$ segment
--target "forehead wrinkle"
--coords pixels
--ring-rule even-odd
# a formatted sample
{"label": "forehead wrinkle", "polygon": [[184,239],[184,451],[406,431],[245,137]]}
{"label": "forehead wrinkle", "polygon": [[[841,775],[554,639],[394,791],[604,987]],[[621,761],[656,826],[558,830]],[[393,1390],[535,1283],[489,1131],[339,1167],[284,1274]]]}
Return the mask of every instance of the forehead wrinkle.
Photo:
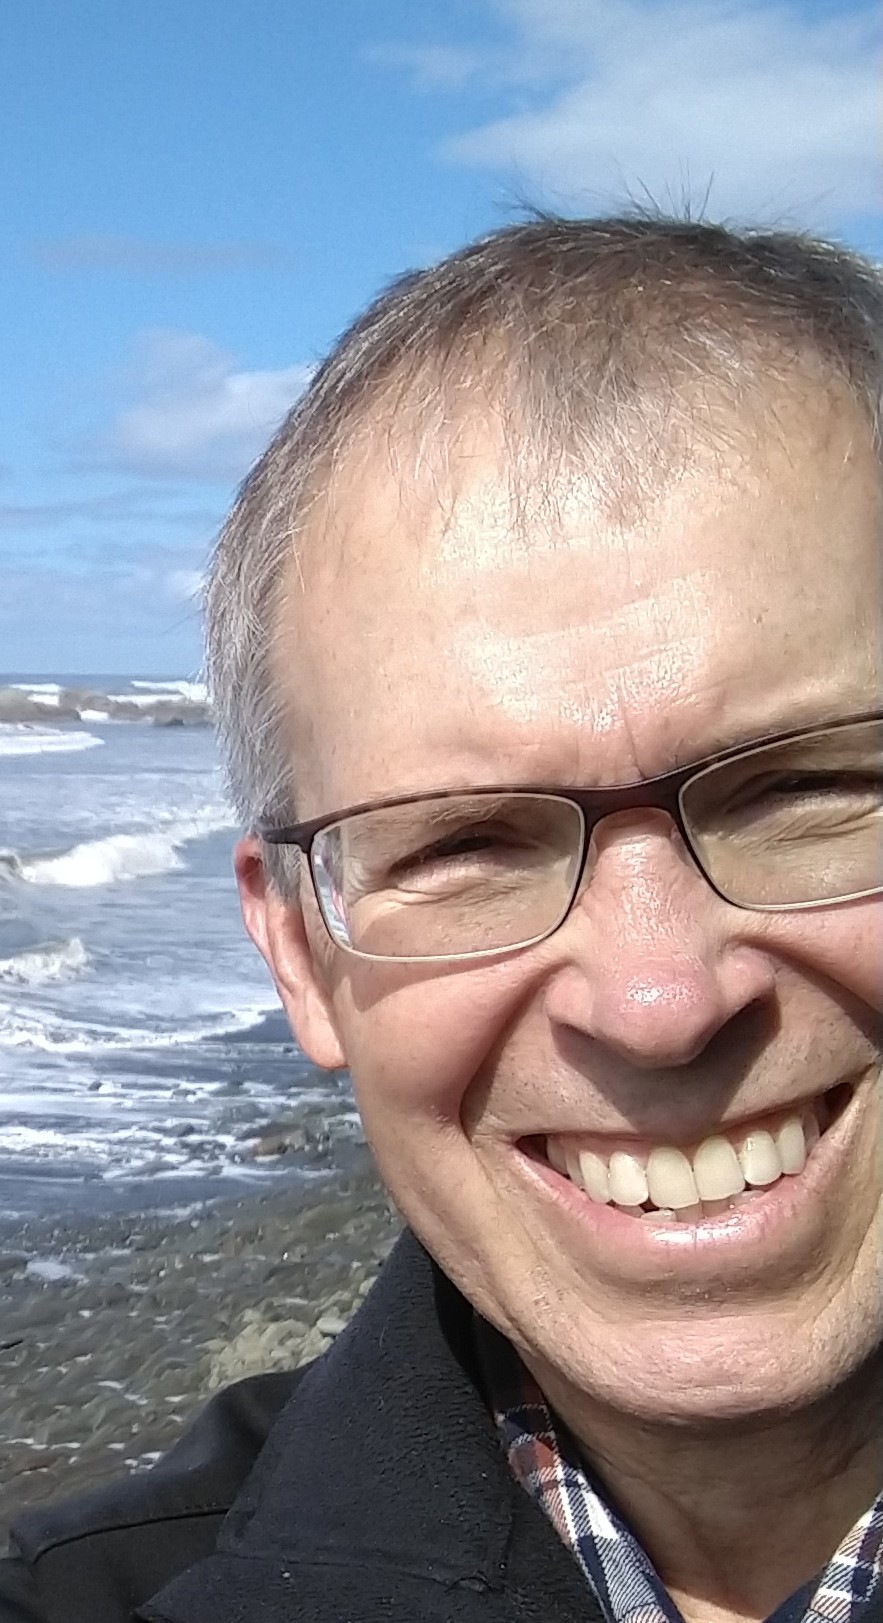
{"label": "forehead wrinkle", "polygon": [[[747,662],[738,633],[715,640],[704,620],[696,618],[691,631],[669,637],[665,624],[650,628],[632,654],[625,638],[613,637],[617,650],[591,643],[585,623],[517,635],[481,625],[457,628],[452,643],[453,665],[465,680],[453,691],[458,703],[437,712],[439,726],[432,737],[452,746],[462,734],[464,712],[490,752],[502,751],[543,760],[558,755],[574,758],[575,777],[587,777],[579,763],[585,753],[604,745],[603,781],[627,781],[634,776],[649,777],[725,747],[794,726],[822,723],[873,704],[875,686],[865,659],[829,660],[822,671],[777,657],[772,667],[762,660]],[[620,631],[622,615],[608,617],[615,632]]]}
{"label": "forehead wrinkle", "polygon": [[[465,698],[476,740],[483,737],[489,751],[535,761],[541,776],[545,759],[560,777],[562,761],[568,760],[574,781],[596,775],[613,782],[650,774],[669,765],[668,756],[681,738],[715,728],[722,708],[722,682],[691,681],[691,673],[702,665],[702,636],[674,644],[661,638],[626,662],[605,660],[590,668],[582,627],[557,632],[541,632],[522,637],[460,630],[451,651],[466,680]],[[438,717],[441,739],[455,746],[462,736],[462,705]],[[645,758],[632,714],[649,707],[654,717],[651,760]],[[587,760],[604,744],[605,764],[601,772]]]}
{"label": "forehead wrinkle", "polygon": [[[819,447],[800,417],[786,458],[768,443],[745,467],[693,470],[661,493],[653,513],[618,524],[583,491],[560,510],[560,526],[537,523],[513,531],[498,468],[495,490],[477,446],[454,506],[439,525],[431,481],[412,501],[390,477],[357,480],[334,514],[341,546],[310,558],[309,593],[295,592],[285,619],[286,647],[311,652],[295,689],[286,671],[290,707],[312,711],[309,774],[340,781],[354,801],[366,785],[392,793],[447,780],[468,762],[487,781],[501,781],[494,762],[544,760],[561,782],[574,756],[611,732],[603,775],[634,776],[630,758],[623,773],[616,754],[644,747],[641,776],[669,765],[674,745],[687,760],[718,746],[704,717],[717,704],[723,709],[722,743],[871,706],[881,683],[880,593],[870,589],[867,539],[880,509],[875,464],[873,515],[863,470],[873,456],[868,446],[847,471],[839,433]],[[667,662],[675,645],[682,650],[689,691],[676,695],[677,674]],[[503,781],[527,781],[531,774],[505,766]],[[537,721],[536,691],[544,680],[547,706]],[[587,614],[596,588],[610,608]],[[597,665],[605,672],[606,693],[590,680]],[[423,758],[441,740],[441,759]],[[677,730],[672,747],[662,733]]]}
{"label": "forehead wrinkle", "polygon": [[640,592],[630,590],[628,598],[607,608],[593,605],[587,614],[585,599],[574,602],[574,593],[556,591],[551,599],[556,623],[539,625],[537,595],[509,597],[492,622],[481,613],[459,620],[452,637],[458,665],[494,704],[511,707],[513,697],[523,703],[525,694],[540,691],[547,700],[549,685],[606,700],[612,689],[640,691],[642,697],[671,702],[691,678],[701,677],[715,642],[708,630],[707,603],[712,597],[717,571],[697,568]]}
{"label": "forehead wrinkle", "polygon": [[673,698],[683,685],[682,677],[701,665],[704,638],[698,628],[692,636],[646,638],[630,657],[610,657],[608,649],[595,646],[583,620],[549,630],[501,631],[489,626],[461,625],[454,631],[452,649],[458,671],[465,675],[473,692],[500,709],[508,710],[520,694],[534,693],[542,705],[548,702],[550,688],[561,694],[577,691],[590,703],[592,694],[600,699],[613,688],[638,685],[633,674],[647,671],[646,695]]}

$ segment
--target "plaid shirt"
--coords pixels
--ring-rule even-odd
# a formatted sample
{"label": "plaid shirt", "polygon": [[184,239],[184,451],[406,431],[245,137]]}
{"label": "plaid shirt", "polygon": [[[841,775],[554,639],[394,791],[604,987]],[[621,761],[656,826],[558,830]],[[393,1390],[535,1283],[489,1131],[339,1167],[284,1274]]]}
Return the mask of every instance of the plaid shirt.
{"label": "plaid shirt", "polygon": [[[541,1507],[580,1566],[609,1623],[684,1623],[679,1611],[634,1535],[605,1499],[602,1487],[589,1473],[512,1347],[485,1324],[477,1319],[479,1356],[487,1395],[511,1469],[533,1500]],[[767,1623],[866,1623],[883,1618],[883,1493],[840,1545],[823,1573],[776,1609]]]}

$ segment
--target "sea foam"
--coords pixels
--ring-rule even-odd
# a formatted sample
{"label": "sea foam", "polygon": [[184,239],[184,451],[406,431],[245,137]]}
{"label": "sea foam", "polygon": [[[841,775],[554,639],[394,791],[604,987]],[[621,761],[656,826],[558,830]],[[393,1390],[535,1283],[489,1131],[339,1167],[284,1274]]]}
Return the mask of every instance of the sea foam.
{"label": "sea foam", "polygon": [[172,695],[184,698],[191,702],[201,704],[207,703],[207,687],[205,683],[186,679],[164,680],[153,681],[134,679],[130,685],[137,689],[147,690],[165,696]]}
{"label": "sea foam", "polygon": [[174,1049],[231,1037],[260,1027],[268,1012],[266,1005],[256,1004],[213,1014],[195,1015],[178,1021],[174,1026],[164,1030],[104,1025],[67,1019],[48,1010],[20,1011],[5,1008],[0,1003],[0,1049],[18,1048],[72,1056],[78,1055],[89,1056],[101,1051],[150,1051]]}
{"label": "sea foam", "polygon": [[73,937],[67,940],[49,943],[26,949],[0,959],[0,983],[36,986],[59,981],[75,975],[84,969],[89,963],[88,953],[79,937]]}
{"label": "sea foam", "polygon": [[19,857],[13,871],[19,877],[32,884],[79,888],[89,888],[171,872],[184,866],[179,850],[189,842],[234,825],[228,812],[217,812],[179,821],[161,829],[134,833],[119,833],[80,843],[65,852],[33,858]]}
{"label": "sea foam", "polygon": [[102,745],[104,740],[87,732],[77,730],[67,731],[57,729],[4,724],[0,722],[0,757],[29,756],[53,753],[77,752]]}

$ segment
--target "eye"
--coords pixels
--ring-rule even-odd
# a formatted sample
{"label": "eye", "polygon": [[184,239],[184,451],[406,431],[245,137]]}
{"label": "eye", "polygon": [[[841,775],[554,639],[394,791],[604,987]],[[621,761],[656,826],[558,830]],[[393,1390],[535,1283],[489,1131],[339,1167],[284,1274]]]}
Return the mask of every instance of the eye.
{"label": "eye", "polygon": [[465,828],[447,835],[401,859],[400,865],[405,867],[461,859],[465,857],[525,850],[525,837],[512,830],[495,829],[483,826],[478,828]]}
{"label": "eye", "polygon": [[754,805],[782,804],[797,805],[825,802],[866,800],[879,801],[883,792],[883,776],[874,772],[824,771],[809,771],[765,776],[754,779],[737,790],[730,800],[730,805],[733,810]]}

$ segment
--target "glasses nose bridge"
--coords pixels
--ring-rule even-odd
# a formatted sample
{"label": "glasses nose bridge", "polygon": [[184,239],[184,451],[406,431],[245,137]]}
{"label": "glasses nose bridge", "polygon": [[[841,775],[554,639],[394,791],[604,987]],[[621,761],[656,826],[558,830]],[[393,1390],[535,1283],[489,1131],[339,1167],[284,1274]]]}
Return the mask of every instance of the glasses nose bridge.
{"label": "glasses nose bridge", "polygon": [[680,792],[688,773],[678,772],[661,778],[627,786],[582,790],[572,796],[583,815],[585,851],[587,852],[593,834],[598,825],[609,816],[630,811],[663,811],[670,816],[688,847],[691,843],[681,807]]}
{"label": "glasses nose bridge", "polygon": [[611,816],[630,811],[660,811],[670,816],[691,860],[706,878],[704,866],[699,859],[681,807],[681,790],[692,774],[688,770],[680,769],[662,777],[626,786],[580,790],[570,796],[579,807],[583,822],[582,847],[577,877],[569,906],[574,907],[584,890],[589,874],[592,837],[599,825]]}

